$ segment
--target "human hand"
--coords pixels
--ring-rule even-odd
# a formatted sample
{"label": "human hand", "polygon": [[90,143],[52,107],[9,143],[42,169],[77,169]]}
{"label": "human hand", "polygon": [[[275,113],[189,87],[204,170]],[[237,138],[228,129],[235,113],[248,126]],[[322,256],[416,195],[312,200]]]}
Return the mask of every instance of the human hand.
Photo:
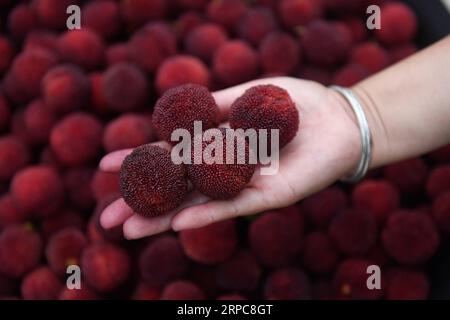
{"label": "human hand", "polygon": [[[153,218],[146,218],[134,213],[121,198],[112,203],[103,212],[100,220],[103,228],[110,228],[123,224],[124,237],[131,239],[145,237],[171,229],[177,231],[204,226],[214,222],[235,217],[249,215],[268,210],[287,206],[303,198],[324,188],[353,170],[359,160],[360,150],[359,129],[351,108],[340,94],[317,83],[288,77],[277,77],[253,81],[217,92],[213,94],[225,120],[232,103],[250,87],[263,84],[272,84],[283,88],[288,91],[299,111],[300,117],[299,131],[294,139],[280,151],[278,169],[276,175],[260,175],[258,168],[251,181],[239,195],[230,200],[213,200],[193,190],[178,208],[164,215]],[[122,161],[133,149],[111,152],[101,160],[99,169],[110,172],[119,172]],[[169,147],[167,143],[158,141],[158,145]]]}

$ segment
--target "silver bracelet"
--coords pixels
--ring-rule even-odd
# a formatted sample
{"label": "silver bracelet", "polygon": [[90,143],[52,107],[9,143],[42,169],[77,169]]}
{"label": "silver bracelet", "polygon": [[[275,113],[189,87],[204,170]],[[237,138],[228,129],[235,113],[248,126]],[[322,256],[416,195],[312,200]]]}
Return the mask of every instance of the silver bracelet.
{"label": "silver bracelet", "polygon": [[358,165],[356,171],[352,175],[345,177],[340,180],[347,182],[354,183],[362,179],[366,174],[369,168],[370,163],[371,159],[372,149],[372,143],[371,132],[368,123],[367,119],[363,110],[361,102],[359,100],[351,90],[349,89],[338,86],[331,86],[330,88],[336,91],[342,95],[349,103],[353,110],[356,116],[359,126],[361,138],[361,157]]}

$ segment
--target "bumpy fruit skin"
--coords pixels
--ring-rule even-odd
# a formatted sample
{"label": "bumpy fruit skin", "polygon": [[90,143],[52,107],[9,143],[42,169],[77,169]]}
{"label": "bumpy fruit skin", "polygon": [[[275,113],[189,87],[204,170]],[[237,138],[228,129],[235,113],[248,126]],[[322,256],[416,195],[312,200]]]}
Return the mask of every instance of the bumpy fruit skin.
{"label": "bumpy fruit skin", "polygon": [[240,250],[229,260],[218,266],[217,273],[217,281],[221,288],[234,292],[251,292],[257,288],[261,274],[261,268],[252,254],[245,250]]}
{"label": "bumpy fruit skin", "polygon": [[426,183],[426,189],[427,193],[430,197],[434,198],[445,192],[450,189],[450,164],[434,168],[431,172]]}
{"label": "bumpy fruit skin", "polygon": [[381,17],[381,28],[375,30],[375,34],[380,42],[388,45],[401,44],[413,40],[417,30],[417,19],[413,11],[406,5],[400,2],[391,2],[393,3],[388,3],[382,6],[380,15]]}
{"label": "bumpy fruit skin", "polygon": [[300,62],[301,53],[298,41],[288,34],[281,32],[272,32],[263,39],[259,48],[260,59],[263,70],[267,73],[291,74]]}
{"label": "bumpy fruit skin", "polygon": [[355,63],[359,64],[363,66],[372,73],[377,72],[387,67],[390,63],[390,58],[388,52],[379,45],[373,42],[367,42],[357,45],[359,46],[354,47],[351,53],[351,61]]}
{"label": "bumpy fruit skin", "polygon": [[430,289],[430,285],[426,275],[422,272],[409,269],[399,268],[394,268],[387,271],[385,297],[388,300],[426,300],[428,297]]}
{"label": "bumpy fruit skin", "polygon": [[252,128],[256,130],[263,129],[268,129],[268,150],[270,150],[271,141],[270,136],[270,129],[279,129],[279,145],[280,149],[290,142],[296,135],[299,127],[299,113],[294,103],[286,90],[273,85],[259,85],[250,88],[232,104],[229,118],[230,126],[234,129],[240,128],[246,130]]}
{"label": "bumpy fruit skin", "polygon": [[165,59],[170,56],[175,54],[177,50],[176,43],[176,39],[175,35],[167,24],[157,22],[159,23],[151,23],[146,25],[135,33],[130,40],[128,46],[131,59],[134,62],[143,69],[149,72],[154,72]]}
{"label": "bumpy fruit skin", "polygon": [[259,69],[259,58],[254,49],[245,42],[240,40],[233,40],[227,42],[218,49],[214,55],[212,64],[213,71],[219,81],[228,86],[234,85],[248,81],[256,77]]}
{"label": "bumpy fruit skin", "polygon": [[304,224],[302,216],[291,208],[284,211],[274,211],[266,213],[262,215],[252,222],[248,234],[250,246],[252,251],[262,264],[269,267],[282,267],[286,266],[296,258],[300,252],[303,238],[303,234]]}
{"label": "bumpy fruit skin", "polygon": [[161,296],[161,300],[203,300],[206,298],[204,293],[192,282],[179,280],[171,283],[166,286],[163,290]]}
{"label": "bumpy fruit skin", "polygon": [[215,24],[210,23],[199,26],[192,30],[187,36],[185,40],[185,47],[187,52],[200,58],[206,62],[210,62],[215,53],[220,46],[227,42],[228,38],[227,34],[223,28]]}
{"label": "bumpy fruit skin", "polygon": [[384,168],[383,173],[385,178],[398,188],[402,195],[416,195],[424,189],[425,183],[428,176],[429,171],[427,166],[425,162],[420,158],[411,159],[392,164]]}
{"label": "bumpy fruit skin", "polygon": [[227,29],[231,31],[245,13],[247,9],[245,1],[239,0],[217,0],[210,2],[207,8],[207,16],[210,20],[223,26]]}
{"label": "bumpy fruit skin", "polygon": [[337,85],[349,87],[354,85],[369,76],[370,72],[364,67],[358,64],[352,63],[344,66],[338,69],[333,76],[332,83]]}
{"label": "bumpy fruit skin", "polygon": [[76,64],[87,70],[91,70],[97,68],[103,63],[105,51],[105,47],[102,38],[94,31],[88,28],[83,28],[79,30],[70,30],[61,35],[58,42],[58,47],[61,57],[67,62]]}
{"label": "bumpy fruit skin", "polygon": [[81,112],[70,114],[61,120],[52,130],[50,137],[50,145],[58,160],[63,164],[67,166],[77,166],[86,164],[96,159],[100,151],[102,131],[103,129],[101,124],[94,116]]}
{"label": "bumpy fruit skin", "polygon": [[381,180],[366,180],[356,186],[352,193],[352,200],[354,207],[368,213],[372,214],[376,221],[380,224],[385,221],[389,214],[396,210],[400,204],[400,195],[397,189],[392,184],[387,181]]}
{"label": "bumpy fruit skin", "polygon": [[69,289],[66,287],[60,292],[58,296],[58,300],[99,300],[100,296],[87,286],[85,283],[81,282],[81,289],[73,290],[74,289]]}
{"label": "bumpy fruit skin", "polygon": [[51,270],[56,274],[60,276],[65,276],[67,267],[70,265],[78,265],[80,256],[84,248],[87,244],[87,240],[83,233],[77,227],[70,227],[61,230],[53,234],[48,241],[45,252],[48,264]]}
{"label": "bumpy fruit skin", "polygon": [[283,269],[279,269],[271,274],[268,277],[264,286],[264,297],[269,300],[308,300],[311,296],[311,287],[310,282],[306,274],[301,269],[293,268],[287,268]]}
{"label": "bumpy fruit skin", "polygon": [[246,40],[255,46],[259,45],[263,38],[272,31],[278,28],[276,20],[271,11],[266,8],[262,7],[255,7],[246,11],[246,12],[240,20],[237,26],[237,32],[241,38]]}
{"label": "bumpy fruit skin", "polygon": [[167,1],[163,0],[126,0],[121,2],[121,10],[123,18],[129,29],[134,29],[143,25],[148,21],[161,19],[165,17],[168,8]]}
{"label": "bumpy fruit skin", "polygon": [[40,22],[46,27],[52,29],[63,29],[66,25],[67,16],[66,9],[71,5],[80,5],[78,0],[73,1],[71,0],[35,0],[31,3],[38,17]]}
{"label": "bumpy fruit skin", "polygon": [[348,203],[348,199],[345,193],[340,188],[333,186],[316,193],[310,196],[303,201],[301,207],[309,221],[319,228],[323,228],[328,226],[330,222],[335,216],[335,215],[346,207]]}
{"label": "bumpy fruit skin", "polygon": [[152,126],[151,119],[149,116],[138,114],[133,114],[125,114],[111,121],[106,127],[103,134],[103,146],[107,152],[110,152],[122,149],[131,148],[135,148],[141,145],[149,143],[154,140],[154,130]]}
{"label": "bumpy fruit skin", "polygon": [[44,165],[35,165],[24,168],[15,175],[11,183],[10,189],[13,200],[17,207],[31,216],[40,218],[49,216],[57,212],[64,200],[64,187],[62,179],[54,168]]}
{"label": "bumpy fruit skin", "polygon": [[236,248],[238,242],[238,238],[235,220],[228,220],[211,224],[207,226],[195,229],[184,230],[180,232],[180,241],[186,255],[191,259],[199,263],[212,265],[220,263],[228,259],[232,255]]}
{"label": "bumpy fruit skin", "polygon": [[38,233],[30,230],[27,226],[17,225],[12,225],[3,229],[0,234],[0,273],[12,278],[19,278],[26,274],[36,266],[37,266],[41,258],[43,245],[41,238]]}
{"label": "bumpy fruit skin", "polygon": [[[238,195],[246,186],[250,181],[256,169],[256,164],[249,162],[252,153],[246,140],[243,149],[238,146],[239,138],[234,139],[233,150],[228,147],[229,142],[225,128],[218,129],[209,129],[220,135],[221,135],[223,151],[222,156],[222,163],[207,163],[209,156],[205,156],[206,149],[214,142],[198,141],[195,137],[192,146],[191,164],[187,164],[187,172],[189,179],[197,190],[209,197],[213,199],[229,199]],[[195,164],[195,152],[201,149],[203,157],[203,163],[199,164]],[[227,163],[230,159],[234,159],[233,163]],[[245,156],[242,163],[237,162]],[[245,154],[241,154],[243,150]]]}
{"label": "bumpy fruit skin", "polygon": [[450,233],[450,190],[439,196],[434,200],[432,210],[432,214],[438,228],[446,233]]}
{"label": "bumpy fruit skin", "polygon": [[211,76],[207,66],[199,59],[195,57],[187,55],[179,55],[168,58],[164,61],[158,69],[156,76],[155,85],[159,93],[162,94],[169,89],[179,86],[189,84],[195,84],[206,87],[210,87]]}
{"label": "bumpy fruit skin", "polygon": [[[336,298],[346,300],[376,300],[380,298],[382,294],[383,290],[371,290],[367,288],[367,268],[374,263],[370,261],[362,259],[347,259],[342,262],[337,269],[334,275],[333,282],[333,290]],[[380,287],[383,288],[383,280]]]}
{"label": "bumpy fruit skin", "polygon": [[89,2],[84,5],[81,11],[82,15],[82,24],[84,27],[88,27],[94,30],[100,34],[104,39],[110,39],[117,35],[120,30],[121,24],[121,17],[120,6],[116,1],[108,0],[106,1],[99,1]]}
{"label": "bumpy fruit skin", "polygon": [[305,237],[303,248],[303,260],[305,267],[315,273],[328,273],[334,270],[339,258],[339,255],[330,237],[326,233],[320,232],[312,232]]}
{"label": "bumpy fruit skin", "polygon": [[219,111],[217,104],[208,89],[202,86],[193,84],[186,84],[168,90],[160,97],[156,103],[152,117],[153,125],[161,139],[171,142],[171,133],[177,129],[187,129],[192,136],[194,133],[194,121],[201,121],[203,130],[215,127],[218,121]]}
{"label": "bumpy fruit skin", "polygon": [[109,107],[113,110],[121,112],[136,110],[144,106],[148,97],[148,83],[144,73],[133,64],[124,62],[125,63],[116,64],[107,69],[103,77],[103,89],[105,101]]}
{"label": "bumpy fruit skin", "polygon": [[58,114],[63,114],[80,109],[85,106],[88,100],[90,91],[90,86],[88,77],[84,74],[82,70],[76,66],[72,65],[58,65],[48,71],[43,79],[42,86],[42,94],[46,107]]}
{"label": "bumpy fruit skin", "polygon": [[13,136],[4,136],[0,138],[0,180],[9,180],[17,172],[21,169],[25,167],[30,160],[31,156],[29,151],[25,144],[15,137]]}
{"label": "bumpy fruit skin", "polygon": [[21,287],[21,292],[23,299],[28,300],[53,300],[57,298],[59,293],[63,287],[63,285],[56,275],[46,266],[43,266],[38,268],[32,272],[27,275],[23,280]]}
{"label": "bumpy fruit skin", "polygon": [[26,107],[23,113],[23,126],[19,129],[23,130],[27,140],[33,145],[42,145],[47,143],[51,130],[56,122],[56,117],[54,113],[48,109],[42,100],[35,100]]}
{"label": "bumpy fruit skin", "polygon": [[344,60],[348,56],[352,41],[352,37],[350,32],[346,26],[342,23],[336,22],[329,22],[321,20],[317,20],[307,25],[301,36],[303,46],[305,55],[309,61],[320,66],[329,67],[333,66]]}
{"label": "bumpy fruit skin", "polygon": [[148,285],[157,286],[161,286],[169,282],[181,277],[186,273],[188,266],[188,261],[183,252],[181,245],[177,238],[167,235],[159,237],[145,247],[141,252],[139,259],[139,267],[142,278]]}
{"label": "bumpy fruit skin", "polygon": [[120,189],[125,202],[137,213],[146,217],[154,217],[165,213],[177,207],[182,201],[187,193],[188,187],[186,176],[186,171],[184,165],[175,165],[172,161],[170,152],[160,147],[148,145],[144,145],[135,149],[132,153],[125,158],[120,170]]}
{"label": "bumpy fruit skin", "polygon": [[287,27],[292,28],[305,25],[309,23],[314,20],[321,18],[323,14],[323,6],[322,1],[306,0],[282,0],[279,4],[279,10],[281,18],[283,22]]}
{"label": "bumpy fruit skin", "polygon": [[81,267],[86,283],[92,288],[101,292],[108,292],[114,290],[126,281],[129,275],[130,267],[130,259],[126,251],[120,247],[106,242],[98,242],[90,245],[84,249],[81,258]]}
{"label": "bumpy fruit skin", "polygon": [[415,265],[423,263],[429,260],[436,251],[439,245],[439,234],[431,218],[425,213],[418,211],[412,212],[404,210],[398,211],[390,215],[382,232],[381,238],[384,246],[388,254],[398,262],[402,264],[411,265]]}

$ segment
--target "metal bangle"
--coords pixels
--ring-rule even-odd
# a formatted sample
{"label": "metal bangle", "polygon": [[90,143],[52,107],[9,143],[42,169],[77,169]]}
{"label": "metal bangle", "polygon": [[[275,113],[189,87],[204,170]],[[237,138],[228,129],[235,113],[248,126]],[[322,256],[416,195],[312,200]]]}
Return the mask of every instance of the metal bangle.
{"label": "metal bangle", "polygon": [[353,110],[356,116],[359,126],[361,138],[361,157],[358,165],[355,172],[351,175],[340,179],[345,182],[355,183],[362,179],[366,174],[369,168],[372,152],[372,141],[370,128],[361,103],[354,93],[350,89],[337,86],[331,86],[330,88],[341,94],[349,103]]}

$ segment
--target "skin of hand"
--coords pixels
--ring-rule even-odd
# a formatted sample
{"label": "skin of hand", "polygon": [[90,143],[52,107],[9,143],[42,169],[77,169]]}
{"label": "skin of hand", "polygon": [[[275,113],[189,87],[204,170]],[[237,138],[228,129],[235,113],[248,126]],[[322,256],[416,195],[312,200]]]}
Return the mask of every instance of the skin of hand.
{"label": "skin of hand", "polygon": [[[361,144],[358,125],[352,110],[344,98],[334,91],[315,82],[286,77],[277,77],[253,81],[213,93],[225,121],[231,104],[250,87],[262,84],[272,84],[286,89],[299,110],[300,124],[296,137],[280,151],[278,173],[274,175],[260,175],[257,169],[247,187],[235,198],[224,201],[212,200],[194,190],[188,196],[180,207],[164,215],[153,218],[144,218],[134,213],[121,198],[109,205],[102,213],[100,221],[104,228],[110,228],[123,224],[124,236],[128,239],[136,239],[172,229],[176,231],[201,227],[221,220],[253,214],[290,205],[326,187],[352,171],[359,161]],[[109,172],[119,172],[122,161],[133,149],[115,151],[107,155],[100,161],[100,169]],[[163,142],[158,142],[159,145],[168,146]]]}

